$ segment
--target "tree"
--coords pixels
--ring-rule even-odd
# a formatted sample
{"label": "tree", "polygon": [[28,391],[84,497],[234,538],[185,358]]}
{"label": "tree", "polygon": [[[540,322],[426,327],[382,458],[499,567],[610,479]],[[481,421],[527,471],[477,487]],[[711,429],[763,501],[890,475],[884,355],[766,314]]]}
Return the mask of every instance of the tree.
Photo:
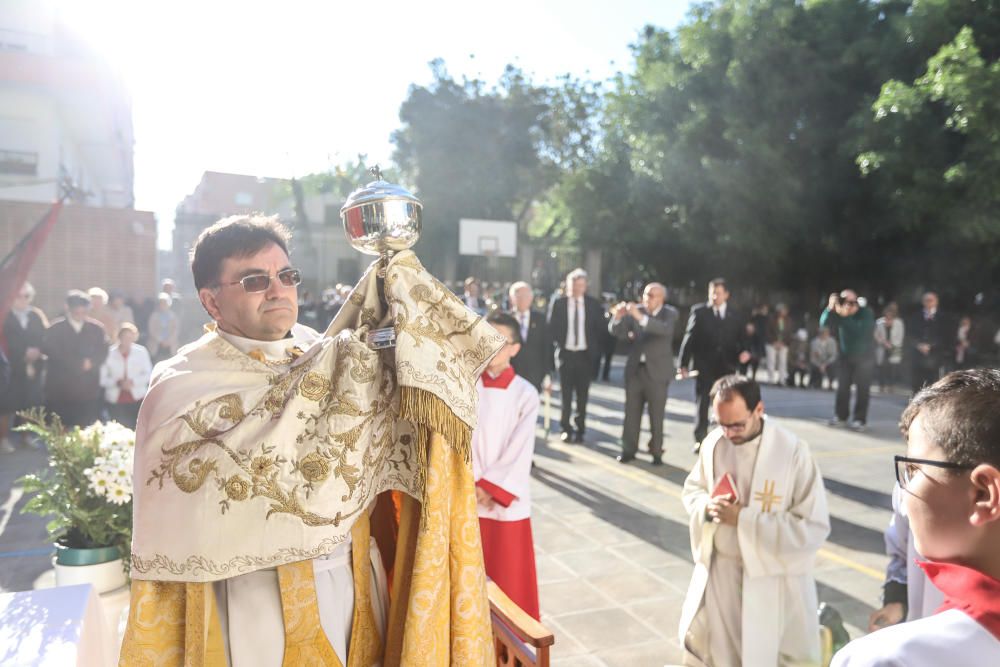
{"label": "tree", "polygon": [[413,183],[424,204],[424,226],[420,255],[432,270],[441,271],[449,259],[458,255],[458,222],[462,217],[517,221],[523,241],[532,205],[558,181],[564,169],[590,155],[592,138],[591,107],[600,99],[594,87],[567,77],[557,86],[536,85],[517,68],[509,65],[496,85],[488,89],[479,79],[455,81],[440,60],[431,63],[433,81],[429,86],[412,86],[400,110],[401,128],[393,134],[394,158],[406,179]]}
{"label": "tree", "polygon": [[[1000,277],[1000,193],[995,185],[1000,181],[1000,61],[984,59],[972,27],[965,27],[926,62],[926,71],[911,83],[895,80],[886,82],[873,106],[875,126],[870,136],[870,149],[861,153],[856,160],[862,173],[870,178],[891,206],[891,221],[909,238],[909,251],[897,269],[918,274],[926,286],[941,284],[959,287],[959,292],[976,292]],[[941,261],[945,258],[961,258],[961,261]]]}

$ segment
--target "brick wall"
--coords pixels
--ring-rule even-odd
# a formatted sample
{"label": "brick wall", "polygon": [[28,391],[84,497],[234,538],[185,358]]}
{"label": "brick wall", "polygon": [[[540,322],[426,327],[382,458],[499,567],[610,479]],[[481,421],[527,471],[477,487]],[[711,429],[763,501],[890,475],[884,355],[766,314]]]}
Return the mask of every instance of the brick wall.
{"label": "brick wall", "polygon": [[[156,222],[152,213],[125,209],[107,209],[67,204],[63,209],[28,278],[37,290],[35,302],[51,318],[61,315],[66,292],[73,288],[85,290],[96,285],[108,291],[120,290],[127,295],[149,297],[158,291],[157,274]],[[5,257],[13,247],[47,212],[49,205],[24,202],[0,201],[0,258]]]}

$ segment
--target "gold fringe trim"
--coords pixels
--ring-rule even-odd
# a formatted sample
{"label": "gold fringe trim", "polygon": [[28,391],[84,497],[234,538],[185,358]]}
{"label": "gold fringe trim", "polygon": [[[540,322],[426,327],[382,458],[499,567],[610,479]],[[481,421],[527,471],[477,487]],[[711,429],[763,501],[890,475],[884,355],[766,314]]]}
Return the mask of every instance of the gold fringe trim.
{"label": "gold fringe trim", "polygon": [[471,465],[471,438],[472,430],[465,422],[458,418],[444,402],[433,393],[423,389],[405,386],[400,388],[400,418],[413,424],[417,441],[415,446],[418,480],[420,487],[424,489],[424,497],[421,503],[421,525],[427,525],[427,483],[429,451],[433,434],[439,433],[452,449],[461,456],[466,465]]}
{"label": "gold fringe trim", "polygon": [[[441,435],[455,451],[461,454],[465,462],[471,462],[471,440],[472,430],[469,425],[457,417],[451,409],[436,395],[424,389],[402,386],[400,390],[400,418],[410,422],[417,428],[424,427]],[[426,450],[417,454],[423,459],[420,463],[426,466]],[[429,435],[426,440],[429,444]]]}

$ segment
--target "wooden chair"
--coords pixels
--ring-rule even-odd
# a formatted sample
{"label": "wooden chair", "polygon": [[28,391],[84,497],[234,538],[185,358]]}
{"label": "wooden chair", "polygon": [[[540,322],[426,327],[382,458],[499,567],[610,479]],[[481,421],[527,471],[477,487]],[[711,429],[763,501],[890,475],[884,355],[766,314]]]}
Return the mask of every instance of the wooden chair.
{"label": "wooden chair", "polygon": [[489,581],[487,585],[491,612],[491,621],[498,667],[550,667],[550,648],[554,643],[554,635],[540,623],[519,608],[494,582]]}

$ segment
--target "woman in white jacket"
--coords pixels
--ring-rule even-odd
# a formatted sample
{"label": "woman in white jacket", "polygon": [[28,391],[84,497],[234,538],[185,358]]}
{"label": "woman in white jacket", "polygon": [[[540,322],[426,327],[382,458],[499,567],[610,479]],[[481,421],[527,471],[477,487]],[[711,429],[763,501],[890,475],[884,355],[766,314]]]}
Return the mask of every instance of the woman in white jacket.
{"label": "woman in white jacket", "polygon": [[135,429],[139,408],[148,388],[152,369],[152,365],[149,353],[146,348],[135,343],[138,337],[138,331],[134,324],[125,321],[120,327],[117,333],[118,343],[112,346],[108,356],[101,369],[101,384],[103,388],[110,418],[130,428]]}

